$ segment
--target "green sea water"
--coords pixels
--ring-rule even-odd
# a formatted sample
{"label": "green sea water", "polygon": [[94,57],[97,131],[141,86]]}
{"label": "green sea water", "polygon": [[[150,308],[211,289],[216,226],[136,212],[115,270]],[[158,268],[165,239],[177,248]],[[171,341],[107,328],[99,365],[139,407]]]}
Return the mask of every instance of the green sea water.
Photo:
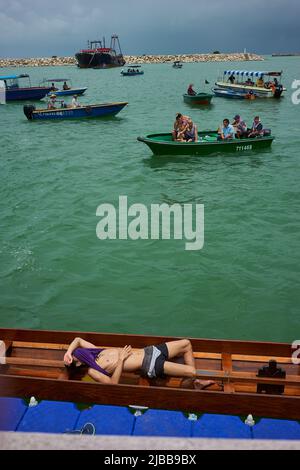
{"label": "green sea water", "polygon": [[[75,86],[88,86],[87,94],[79,100],[84,104],[127,100],[130,104],[115,118],[89,121],[28,122],[22,111],[23,103],[12,103],[0,107],[1,142],[0,159],[1,178],[0,195],[0,323],[1,327],[55,329],[275,341],[292,341],[300,336],[299,289],[300,261],[299,234],[300,106],[292,103],[292,81],[300,78],[300,57],[276,58],[266,57],[265,62],[218,63],[185,64],[181,70],[173,69],[170,64],[146,64],[144,76],[122,77],[119,70],[80,70],[75,67],[1,69],[1,74],[28,72],[34,85],[44,78],[71,77]],[[203,203],[205,208],[205,241],[202,251],[186,251],[182,240],[99,240],[96,236],[96,207],[103,202],[118,204],[119,195],[127,195],[129,204],[142,203],[149,207],[151,203]],[[231,119],[237,112],[250,125],[255,114],[259,114],[264,124],[277,137],[271,148],[260,153],[245,153],[199,157],[154,157],[146,146],[136,140],[136,136],[171,130],[176,111],[190,115],[201,129],[215,129],[224,117]],[[210,108],[191,107],[183,102],[182,96],[190,82],[203,91],[205,78],[210,81],[208,91],[220,73],[227,68],[250,70],[284,70],[283,82],[287,89],[283,99],[244,101],[214,98]]]}

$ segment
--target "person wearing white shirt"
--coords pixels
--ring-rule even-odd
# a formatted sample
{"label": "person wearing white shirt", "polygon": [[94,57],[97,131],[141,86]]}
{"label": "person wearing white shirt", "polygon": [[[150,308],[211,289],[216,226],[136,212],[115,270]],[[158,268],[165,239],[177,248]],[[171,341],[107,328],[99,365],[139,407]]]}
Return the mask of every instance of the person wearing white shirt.
{"label": "person wearing white shirt", "polygon": [[78,102],[77,95],[74,95],[72,99],[71,106],[74,107],[80,107],[80,103]]}

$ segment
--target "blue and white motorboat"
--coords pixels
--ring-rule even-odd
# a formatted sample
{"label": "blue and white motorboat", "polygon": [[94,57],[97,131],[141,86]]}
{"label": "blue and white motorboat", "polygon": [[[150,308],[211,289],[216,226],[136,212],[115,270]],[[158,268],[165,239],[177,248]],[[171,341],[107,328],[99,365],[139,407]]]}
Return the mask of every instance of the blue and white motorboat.
{"label": "blue and white motorboat", "polygon": [[212,88],[212,90],[215,95],[215,96],[220,97],[232,99],[247,99],[251,94],[248,95],[248,93],[243,91],[239,91],[228,89],[220,88],[214,87],[216,88]]}
{"label": "blue and white motorboat", "polygon": [[223,73],[223,77],[218,80],[215,84],[216,88],[228,90],[239,93],[252,93],[258,98],[279,98],[286,89],[281,83],[282,71],[256,71],[234,70],[225,70]]}
{"label": "blue and white motorboat", "polygon": [[36,109],[35,106],[24,106],[23,111],[28,120],[49,120],[72,119],[77,119],[96,118],[109,116],[113,116],[120,112],[128,103],[126,102],[115,102],[113,103],[104,103],[100,104],[84,105],[76,107],[66,107],[50,109]]}
{"label": "blue and white motorboat", "polygon": [[[34,87],[31,85],[30,76],[27,74],[21,74],[19,75],[10,75],[0,76],[0,81],[4,82],[5,94],[5,100],[8,101],[31,100],[38,100],[44,98],[49,92],[51,88],[50,86],[44,86]],[[19,79],[27,79],[28,86],[24,87],[20,86]]]}
{"label": "blue and white motorboat", "polygon": [[[45,84],[46,86],[50,87],[50,91],[48,94],[48,96],[53,93],[57,96],[64,96],[83,95],[87,89],[87,87],[73,88],[71,79],[61,78],[59,79],[44,79],[41,83],[41,84]],[[55,84],[60,85],[58,84],[63,84],[62,88],[57,88]]]}

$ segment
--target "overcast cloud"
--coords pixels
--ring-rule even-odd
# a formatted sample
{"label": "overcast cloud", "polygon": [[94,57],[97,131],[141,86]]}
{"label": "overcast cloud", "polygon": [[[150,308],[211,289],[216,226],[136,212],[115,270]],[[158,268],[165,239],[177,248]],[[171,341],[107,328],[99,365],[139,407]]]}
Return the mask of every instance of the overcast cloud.
{"label": "overcast cloud", "polygon": [[63,55],[73,55],[78,50],[86,45],[88,39],[101,39],[104,35],[108,44],[112,33],[118,33],[120,40],[123,54],[148,54],[211,52],[216,49],[226,52],[234,52],[246,49],[250,52],[266,53],[279,52],[300,52],[300,30],[299,26],[300,6],[299,0],[252,0],[248,1],[242,0],[125,0],[0,0],[0,57],[21,57]]}

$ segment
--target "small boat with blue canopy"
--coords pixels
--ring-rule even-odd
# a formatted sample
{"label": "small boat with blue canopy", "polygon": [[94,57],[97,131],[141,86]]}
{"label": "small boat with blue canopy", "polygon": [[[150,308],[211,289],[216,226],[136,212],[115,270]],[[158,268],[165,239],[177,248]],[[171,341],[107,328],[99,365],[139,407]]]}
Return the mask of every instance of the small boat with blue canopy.
{"label": "small boat with blue canopy", "polygon": [[[50,92],[51,86],[44,86],[34,87],[31,85],[30,76],[27,74],[21,74],[19,75],[8,75],[0,76],[0,81],[4,82],[5,92],[5,97],[6,101],[32,100],[38,100],[43,98]],[[19,81],[21,79],[27,79],[28,86],[24,87],[21,87]]]}
{"label": "small boat with blue canopy", "polygon": [[136,65],[132,64],[134,65],[129,65],[127,66],[127,70],[123,70],[119,73],[124,76],[128,76],[143,75],[145,71],[141,70],[140,71],[141,65]]}
{"label": "small boat with blue canopy", "polygon": [[215,83],[217,89],[224,89],[239,93],[246,93],[252,92],[257,98],[279,98],[286,89],[281,83],[282,71],[256,71],[234,70],[225,70],[223,73],[223,77]]}
{"label": "small boat with blue canopy", "polygon": [[[73,88],[71,79],[61,78],[57,78],[55,79],[44,79],[41,83],[48,87],[49,85],[50,89],[50,93],[47,95],[49,95],[54,92],[56,96],[71,96],[75,94],[78,95],[83,95],[87,89],[87,87]],[[59,87],[59,85],[63,84],[60,89],[56,87],[56,83]]]}
{"label": "small boat with blue canopy", "polygon": [[101,118],[102,117],[113,116],[120,112],[128,103],[126,102],[116,102],[112,103],[107,103],[88,105],[84,105],[76,107],[66,107],[50,109],[36,109],[35,106],[24,106],[23,111],[28,120],[50,120],[73,119]]}
{"label": "small boat with blue canopy", "polygon": [[146,144],[151,150],[154,155],[188,155],[205,156],[218,153],[220,154],[227,153],[236,154],[249,151],[258,150],[269,147],[274,139],[273,135],[264,135],[256,137],[246,138],[238,138],[229,140],[218,140],[218,133],[215,131],[204,131],[198,133],[198,142],[182,142],[174,141],[171,133],[150,134],[145,137],[138,137],[137,140]]}

